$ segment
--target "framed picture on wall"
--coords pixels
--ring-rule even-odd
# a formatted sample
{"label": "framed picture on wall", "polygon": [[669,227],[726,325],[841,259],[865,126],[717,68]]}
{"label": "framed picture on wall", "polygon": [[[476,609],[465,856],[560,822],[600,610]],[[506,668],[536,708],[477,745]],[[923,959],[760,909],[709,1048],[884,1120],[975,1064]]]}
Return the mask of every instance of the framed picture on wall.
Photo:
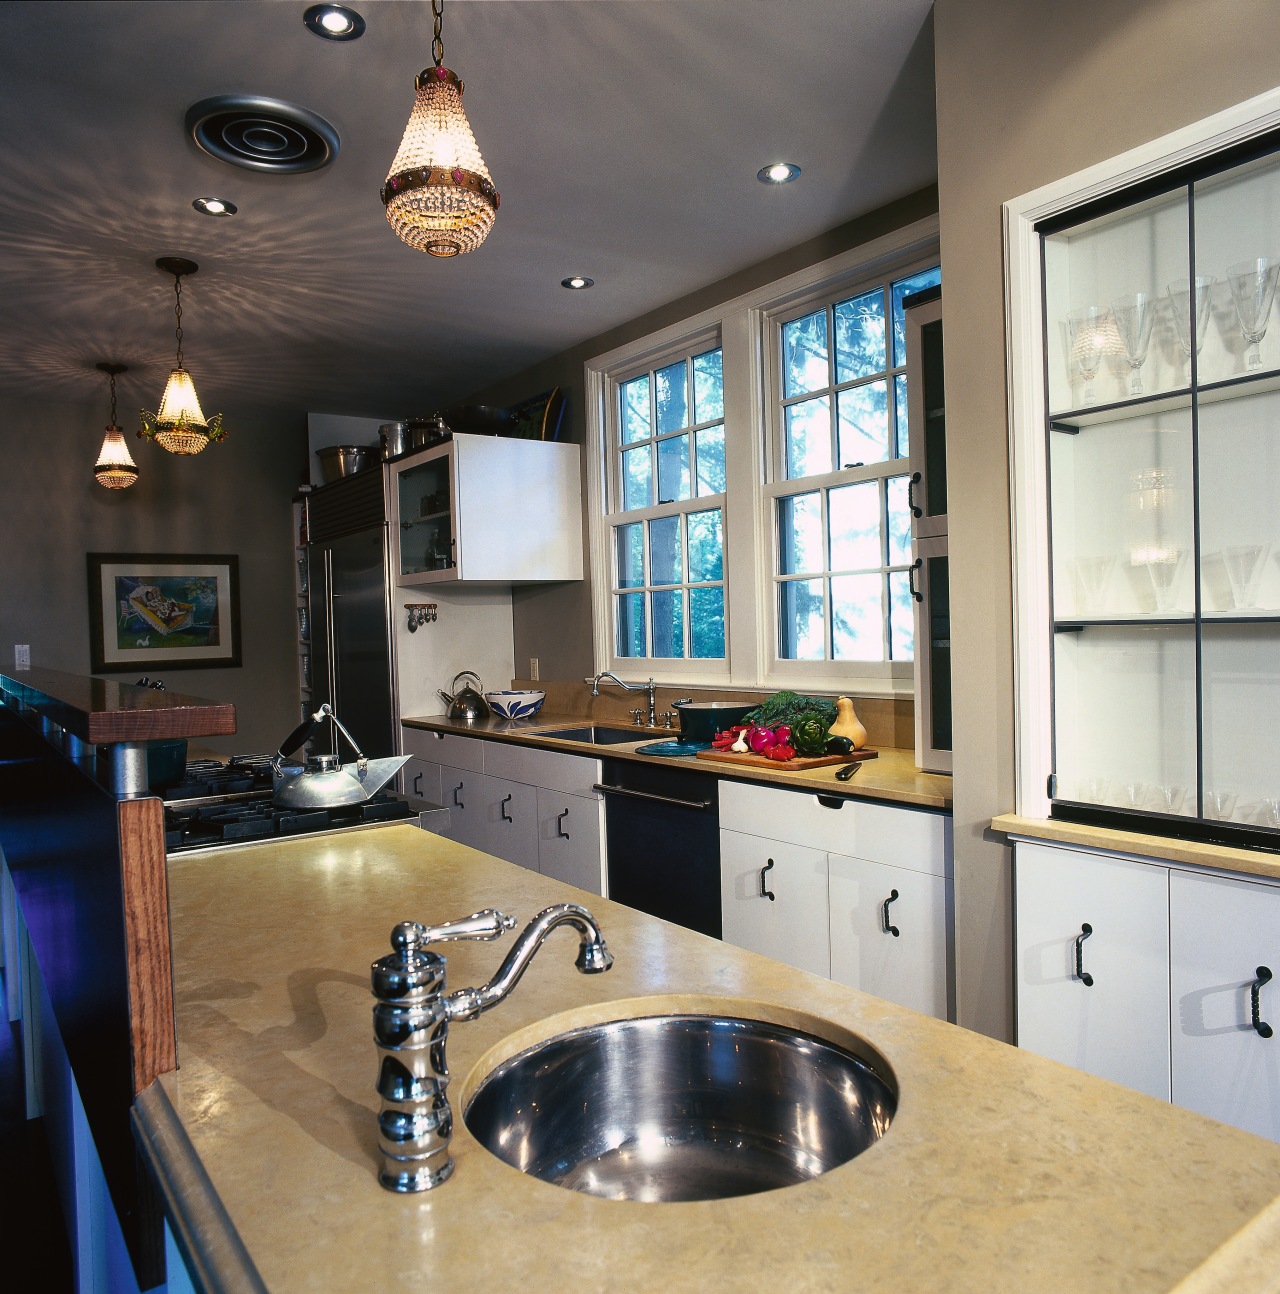
{"label": "framed picture on wall", "polygon": [[88,553],[91,673],[210,667],[239,667],[241,660],[237,555]]}

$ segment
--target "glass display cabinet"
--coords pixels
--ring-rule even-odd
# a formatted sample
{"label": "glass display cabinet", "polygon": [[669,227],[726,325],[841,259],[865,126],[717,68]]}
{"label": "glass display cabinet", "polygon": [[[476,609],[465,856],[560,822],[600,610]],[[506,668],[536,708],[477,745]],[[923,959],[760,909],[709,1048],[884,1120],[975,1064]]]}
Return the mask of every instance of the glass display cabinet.
{"label": "glass display cabinet", "polygon": [[1234,843],[1280,844],[1280,328],[1274,309],[1280,253],[1280,156],[1273,152],[1240,161],[1214,160],[1096,208],[1039,226],[1043,278],[1051,610],[1053,773],[1048,783],[1053,816],[1129,826]]}

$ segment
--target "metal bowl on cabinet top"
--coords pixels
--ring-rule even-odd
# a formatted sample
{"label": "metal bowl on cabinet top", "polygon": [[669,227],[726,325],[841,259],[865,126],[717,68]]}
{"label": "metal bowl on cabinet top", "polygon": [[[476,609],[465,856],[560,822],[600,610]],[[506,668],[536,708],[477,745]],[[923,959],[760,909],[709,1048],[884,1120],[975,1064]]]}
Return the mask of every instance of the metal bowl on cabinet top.
{"label": "metal bowl on cabinet top", "polygon": [[668,1202],[731,1198],[801,1183],[848,1162],[884,1136],[896,1109],[897,1091],[887,1066],[883,1072],[842,1046],[788,1026],[728,1016],[664,1015],[612,1021],[567,1031],[508,1059],[483,1079],[465,1108],[464,1121],[471,1134],[500,1159],[543,1181],[609,1199]]}

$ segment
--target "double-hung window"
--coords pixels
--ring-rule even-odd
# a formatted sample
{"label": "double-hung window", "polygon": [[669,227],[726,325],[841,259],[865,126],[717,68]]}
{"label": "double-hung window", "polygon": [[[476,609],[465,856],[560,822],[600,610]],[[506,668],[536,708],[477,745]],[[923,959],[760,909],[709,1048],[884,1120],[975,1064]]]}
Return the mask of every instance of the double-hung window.
{"label": "double-hung window", "polygon": [[696,661],[723,671],[726,655],[724,540],[725,446],[722,350],[715,337],[705,337],[608,384],[606,424],[610,466],[606,520],[611,558],[612,656],[618,660],[658,658],[665,662]]}
{"label": "double-hung window", "polygon": [[589,483],[593,507],[592,566],[596,665],[632,680],[650,675],[673,683],[825,689],[855,687],[889,692],[910,688],[913,674],[910,491],[913,460],[907,417],[903,297],[939,281],[934,218],[735,299],[589,362]]}
{"label": "double-hung window", "polygon": [[777,675],[910,677],[914,649],[911,579],[911,448],[908,424],[902,300],[910,293],[941,281],[936,266],[842,292],[809,298],[768,315],[772,357],[772,479],[767,489],[773,534],[773,672]]}

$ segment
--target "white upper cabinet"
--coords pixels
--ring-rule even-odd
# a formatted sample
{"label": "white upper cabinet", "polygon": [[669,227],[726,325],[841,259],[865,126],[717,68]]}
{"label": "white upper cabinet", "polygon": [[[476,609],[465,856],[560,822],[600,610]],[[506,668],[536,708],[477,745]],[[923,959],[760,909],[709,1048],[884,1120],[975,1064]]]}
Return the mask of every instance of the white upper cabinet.
{"label": "white upper cabinet", "polygon": [[582,510],[579,449],[576,445],[457,433],[451,439],[392,464],[389,470],[389,508],[395,553],[396,583],[406,588],[442,582],[515,583],[582,579]]}

